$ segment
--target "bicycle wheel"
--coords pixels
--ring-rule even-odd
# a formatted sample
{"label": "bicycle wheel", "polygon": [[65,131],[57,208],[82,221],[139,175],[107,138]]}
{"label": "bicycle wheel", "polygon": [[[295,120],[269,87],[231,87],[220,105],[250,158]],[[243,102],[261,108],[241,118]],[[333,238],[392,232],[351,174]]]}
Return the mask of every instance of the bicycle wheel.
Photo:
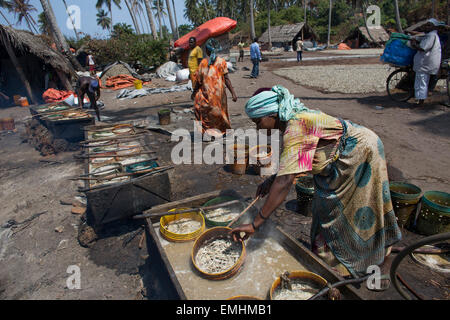
{"label": "bicycle wheel", "polygon": [[386,85],[387,92],[390,98],[395,101],[400,102],[404,102],[410,99],[414,94],[414,81],[413,72],[403,69],[398,69],[391,73],[388,78]]}
{"label": "bicycle wheel", "polygon": [[407,247],[398,254],[393,261],[390,270],[390,278],[395,288],[404,298],[408,300],[412,300],[412,297],[400,285],[396,275],[397,275],[396,271],[400,264],[404,258],[412,253],[417,249],[423,246],[433,244],[441,241],[445,241],[450,240],[450,232],[446,233],[443,233],[427,237],[420,240]]}

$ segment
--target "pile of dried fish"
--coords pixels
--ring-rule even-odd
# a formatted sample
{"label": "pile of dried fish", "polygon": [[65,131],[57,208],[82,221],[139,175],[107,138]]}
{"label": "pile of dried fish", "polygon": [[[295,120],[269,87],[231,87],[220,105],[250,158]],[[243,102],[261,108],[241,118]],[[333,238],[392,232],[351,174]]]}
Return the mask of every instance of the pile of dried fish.
{"label": "pile of dried fish", "polygon": [[310,283],[300,280],[295,279],[291,279],[290,284],[292,291],[288,288],[282,288],[281,286],[274,291],[273,296],[273,300],[306,300],[310,298],[319,292],[320,288]]}
{"label": "pile of dried fish", "polygon": [[220,239],[214,239],[205,243],[198,251],[195,258],[196,264],[201,271],[211,274],[215,274],[224,272],[230,269],[236,264],[241,254],[242,250],[241,244],[233,241],[232,239],[222,238]]}
{"label": "pile of dried fish", "polygon": [[183,218],[181,219],[172,221],[165,226],[166,230],[167,230],[172,233],[179,234],[189,234],[194,232],[200,229],[202,226],[201,222],[198,221],[193,219],[187,218]]}
{"label": "pile of dried fish", "polygon": [[224,208],[218,208],[213,210],[209,210],[205,215],[205,217],[209,220],[216,222],[225,222],[230,221],[237,217],[239,214],[239,212],[234,212],[230,209]]}

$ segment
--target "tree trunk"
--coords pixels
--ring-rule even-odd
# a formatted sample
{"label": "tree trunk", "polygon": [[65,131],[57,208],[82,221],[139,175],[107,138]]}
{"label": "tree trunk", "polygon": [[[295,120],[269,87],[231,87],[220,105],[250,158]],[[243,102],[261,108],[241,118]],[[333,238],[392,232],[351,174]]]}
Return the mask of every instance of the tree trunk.
{"label": "tree trunk", "polygon": [[170,0],[166,0],[167,13],[168,13],[170,23],[173,37],[176,41],[176,30],[175,23],[173,17],[172,9],[170,4]]}
{"label": "tree trunk", "polygon": [[151,7],[149,1],[150,0],[144,0],[144,2],[146,9],[147,13],[151,28],[151,32],[154,40],[156,40],[158,39],[158,35],[156,29],[155,22],[153,16],[153,12],[152,14]]}
{"label": "tree trunk", "polygon": [[18,73],[21,80],[23,84],[32,103],[35,104],[37,103],[33,95],[30,84],[14,52],[8,39],[5,39],[5,37],[2,38],[3,42],[5,46],[5,48],[15,68]]}
{"label": "tree trunk", "polygon": [[161,40],[163,37],[163,32],[162,25],[160,4],[160,0],[158,0],[156,1],[157,5],[157,9],[158,17],[160,36]]}
{"label": "tree trunk", "polygon": [[252,42],[255,37],[256,37],[254,21],[254,0],[250,0],[250,24],[251,32]]}
{"label": "tree trunk", "polygon": [[66,0],[63,0],[64,6],[65,4],[66,11],[72,24],[74,32],[76,36],[77,41],[81,40],[79,38],[79,36],[77,30],[75,26],[75,24],[71,16],[68,11],[68,8]]}
{"label": "tree trunk", "polygon": [[77,59],[73,56],[67,43],[57,24],[55,16],[50,3],[48,0],[40,0],[45,15],[49,24],[50,29],[51,29],[55,39],[54,39],[57,44],[61,47],[64,54],[69,60],[77,71],[85,71],[80,64]]}
{"label": "tree trunk", "polygon": [[140,35],[141,33],[140,29],[138,25],[136,17],[133,10],[129,3],[128,0],[124,0],[125,3],[129,12],[133,23],[137,34]]}
{"label": "tree trunk", "polygon": [[110,25],[110,35],[112,35],[114,23],[113,25],[113,18],[112,7],[111,3],[109,3],[110,5],[109,4],[108,9],[110,13],[111,24]]}
{"label": "tree trunk", "polygon": [[447,0],[447,25],[450,25],[450,0]]}
{"label": "tree trunk", "polygon": [[436,18],[436,1],[434,0],[432,0],[432,5],[431,18]]}
{"label": "tree trunk", "polygon": [[394,0],[395,11],[396,19],[397,28],[399,33],[403,33],[403,30],[401,24],[400,16],[399,11],[398,0]]}
{"label": "tree trunk", "polygon": [[307,0],[303,0],[304,2],[304,23],[306,26],[307,20]]}
{"label": "tree trunk", "polygon": [[272,48],[271,29],[271,14],[270,12],[271,8],[270,4],[271,0],[267,0],[268,14],[268,34],[269,50]]}
{"label": "tree trunk", "polygon": [[330,46],[330,41],[331,29],[331,25],[332,9],[332,0],[329,0],[329,14],[328,31],[327,42],[327,46]]}
{"label": "tree trunk", "polygon": [[179,35],[178,25],[176,11],[174,0],[172,0],[173,9],[174,13],[175,22],[176,30],[176,38],[177,40],[180,36]]}
{"label": "tree trunk", "polygon": [[12,27],[10,22],[9,21],[3,13],[3,12],[0,11],[0,15],[2,16],[9,26],[10,27]]}

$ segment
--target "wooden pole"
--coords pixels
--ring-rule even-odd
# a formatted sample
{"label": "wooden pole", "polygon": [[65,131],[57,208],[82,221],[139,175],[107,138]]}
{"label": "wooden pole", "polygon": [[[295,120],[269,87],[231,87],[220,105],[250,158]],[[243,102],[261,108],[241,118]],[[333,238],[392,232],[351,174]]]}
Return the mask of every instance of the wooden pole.
{"label": "wooden pole", "polygon": [[28,95],[32,103],[35,104],[37,103],[33,95],[30,83],[26,77],[24,72],[12,48],[9,40],[5,38],[3,34],[2,39],[2,40],[5,46],[5,48],[12,62],[18,73],[21,80],[24,85]]}

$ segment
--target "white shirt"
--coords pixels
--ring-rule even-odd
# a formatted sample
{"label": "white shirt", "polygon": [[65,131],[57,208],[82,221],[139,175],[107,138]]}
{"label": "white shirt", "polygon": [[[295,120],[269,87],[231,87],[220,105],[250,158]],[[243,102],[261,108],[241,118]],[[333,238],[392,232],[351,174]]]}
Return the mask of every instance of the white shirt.
{"label": "white shirt", "polygon": [[441,47],[439,38],[438,34],[436,30],[427,33],[420,42],[420,47],[425,51],[418,51],[414,57],[414,71],[433,75],[437,74],[439,70],[441,62]]}
{"label": "white shirt", "polygon": [[95,65],[95,63],[93,59],[93,56],[91,55],[88,56],[89,61],[89,65]]}

